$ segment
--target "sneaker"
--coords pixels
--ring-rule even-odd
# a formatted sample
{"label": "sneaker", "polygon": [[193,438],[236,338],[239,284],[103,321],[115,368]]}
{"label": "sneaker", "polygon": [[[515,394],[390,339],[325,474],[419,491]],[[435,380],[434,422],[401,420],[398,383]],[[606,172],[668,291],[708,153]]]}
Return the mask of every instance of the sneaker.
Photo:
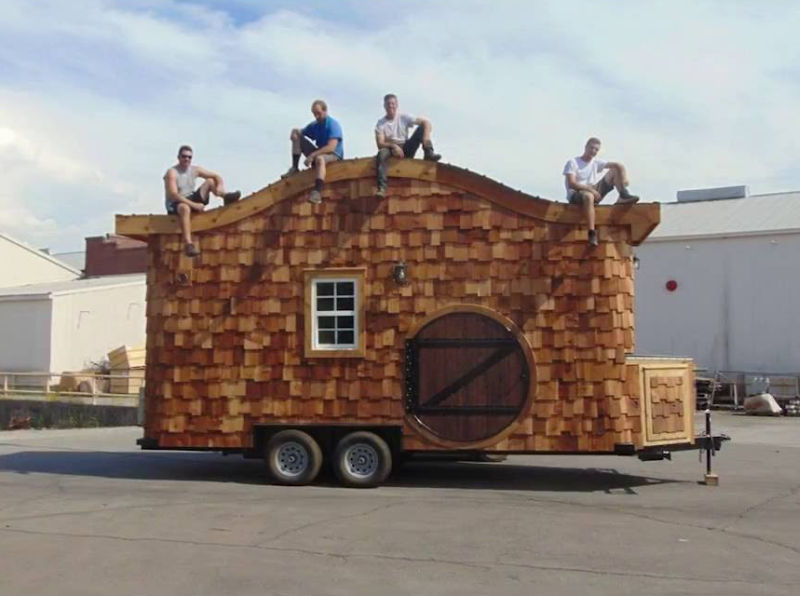
{"label": "sneaker", "polygon": [[286,178],[298,172],[299,171],[297,167],[292,166],[283,174],[281,176],[282,179]]}
{"label": "sneaker", "polygon": [[311,195],[310,193],[309,201],[314,204],[320,204],[322,199],[320,191],[316,190],[312,190]]}
{"label": "sneaker", "polygon": [[639,201],[639,196],[633,195],[626,191],[622,193],[621,192],[616,204],[633,204]]}
{"label": "sneaker", "polygon": [[200,255],[201,251],[192,243],[186,243],[184,250],[186,256],[194,258]]}
{"label": "sneaker", "polygon": [[589,230],[588,233],[588,240],[589,244],[591,247],[595,247],[599,244],[597,232],[596,230]]}
{"label": "sneaker", "polygon": [[378,198],[384,198],[386,194],[387,188],[384,186],[378,186],[375,196]]}
{"label": "sneaker", "polygon": [[223,199],[224,205],[228,205],[235,202],[239,200],[241,196],[241,191],[234,191],[230,192],[224,194]]}
{"label": "sneaker", "polygon": [[441,159],[441,155],[434,152],[432,148],[424,149],[424,160],[437,162]]}

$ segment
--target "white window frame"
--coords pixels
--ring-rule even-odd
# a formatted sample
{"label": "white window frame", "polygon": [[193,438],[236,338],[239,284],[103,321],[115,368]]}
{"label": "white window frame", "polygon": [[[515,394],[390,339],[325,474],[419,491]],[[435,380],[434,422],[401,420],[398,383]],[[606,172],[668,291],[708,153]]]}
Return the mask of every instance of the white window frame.
{"label": "white window frame", "polygon": [[[359,324],[357,315],[361,299],[358,289],[358,279],[354,277],[339,277],[335,278],[319,277],[311,280],[312,286],[311,290],[312,350],[353,350],[358,349]],[[320,333],[319,320],[323,315],[335,318],[349,316],[353,318],[353,327],[345,330],[353,332],[353,343],[320,343],[319,338]],[[318,290],[319,284],[334,284],[334,294],[329,297],[334,300],[334,310],[328,311],[318,311],[318,304],[319,299]],[[353,310],[336,310],[337,297],[352,297],[348,295],[340,296],[336,294],[338,283],[347,283],[352,284]],[[338,336],[339,327],[333,327],[334,334]],[[327,298],[327,295],[320,298]]]}
{"label": "white window frame", "polygon": [[[364,303],[365,289],[365,268],[331,268],[329,269],[312,269],[304,271],[305,283],[305,336],[304,340],[306,357],[363,357],[365,353]],[[336,283],[351,283],[353,288],[353,310],[317,311],[318,283]],[[319,343],[319,319],[323,316],[353,316],[353,343]],[[336,289],[334,284],[334,294],[330,297],[336,299]],[[334,302],[334,309],[338,305]],[[334,331],[339,332],[335,326]]]}

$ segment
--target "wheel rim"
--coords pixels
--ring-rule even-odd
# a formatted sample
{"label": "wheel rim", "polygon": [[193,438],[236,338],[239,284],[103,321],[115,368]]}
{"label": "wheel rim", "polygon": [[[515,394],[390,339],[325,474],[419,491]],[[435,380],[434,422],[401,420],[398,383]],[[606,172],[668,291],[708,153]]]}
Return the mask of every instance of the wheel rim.
{"label": "wheel rim", "polygon": [[345,465],[349,474],[359,478],[367,478],[375,474],[379,467],[379,456],[377,450],[371,445],[364,443],[358,443],[351,446],[345,451],[344,458]]}
{"label": "wheel rim", "polygon": [[308,451],[302,444],[292,441],[281,444],[275,454],[275,459],[278,469],[282,475],[294,477],[302,474],[309,468],[310,462],[310,456]]}

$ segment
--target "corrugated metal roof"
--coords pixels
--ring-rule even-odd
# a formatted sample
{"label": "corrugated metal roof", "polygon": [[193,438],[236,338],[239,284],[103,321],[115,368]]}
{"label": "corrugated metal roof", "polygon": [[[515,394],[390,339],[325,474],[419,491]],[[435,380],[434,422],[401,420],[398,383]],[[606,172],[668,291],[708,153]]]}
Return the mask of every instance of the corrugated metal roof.
{"label": "corrugated metal roof", "polygon": [[660,224],[649,237],[647,242],[670,239],[752,235],[786,232],[800,232],[800,191],[759,195],[752,195],[746,198],[673,203],[662,203]]}
{"label": "corrugated metal roof", "polygon": [[0,300],[12,300],[40,298],[55,295],[62,295],[120,286],[131,285],[145,285],[146,274],[126,274],[128,275],[105,276],[90,278],[54,282],[23,285],[19,286],[0,288]]}

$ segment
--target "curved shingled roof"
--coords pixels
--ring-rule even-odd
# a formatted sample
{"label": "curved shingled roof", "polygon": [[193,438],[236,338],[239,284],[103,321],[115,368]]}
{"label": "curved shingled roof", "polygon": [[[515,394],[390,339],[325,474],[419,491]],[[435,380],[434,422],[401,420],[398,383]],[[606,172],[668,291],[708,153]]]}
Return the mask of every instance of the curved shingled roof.
{"label": "curved shingled roof", "polygon": [[[583,217],[579,207],[551,201],[512,189],[487,177],[456,166],[413,159],[390,161],[388,172],[390,177],[409,179],[440,184],[471,193],[502,207],[545,222],[582,225]],[[301,193],[310,191],[314,184],[313,171],[307,170],[274,183],[231,205],[208,210],[192,216],[192,228],[195,233],[224,226],[254,215],[282,201],[294,198]],[[657,202],[648,204],[599,206],[596,213],[597,225],[630,225],[632,245],[639,245],[659,223],[660,207]],[[130,237],[143,238],[155,234],[173,234],[179,231],[177,216],[167,215],[116,215],[116,233]],[[327,171],[327,182],[376,178],[374,158],[360,158],[329,164]]]}

